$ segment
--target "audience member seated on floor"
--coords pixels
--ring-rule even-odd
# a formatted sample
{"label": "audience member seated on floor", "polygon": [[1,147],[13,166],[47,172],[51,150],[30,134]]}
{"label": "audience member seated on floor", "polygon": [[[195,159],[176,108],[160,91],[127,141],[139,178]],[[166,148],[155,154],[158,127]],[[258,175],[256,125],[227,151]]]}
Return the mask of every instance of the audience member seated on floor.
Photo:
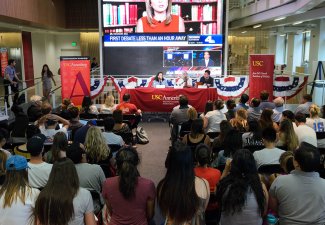
{"label": "audience member seated on floor", "polygon": [[22,156],[14,155],[7,159],[6,164],[6,176],[3,184],[0,189],[0,218],[1,224],[16,225],[22,225],[33,224],[34,222],[31,216],[36,200],[39,194],[39,189],[31,188],[28,183],[28,166],[26,158]]}
{"label": "audience member seated on floor", "polygon": [[99,113],[95,104],[93,104],[93,103],[90,96],[84,96],[82,103],[82,108],[80,114],[80,118],[87,119],[92,119],[97,118],[97,116]]}
{"label": "audience member seated on floor", "polygon": [[130,102],[131,97],[130,94],[127,93],[123,95],[123,102],[117,105],[116,108],[116,109],[121,110],[123,115],[128,114],[134,114],[136,115],[136,119],[135,120],[131,126],[130,128],[132,129],[136,127],[137,127],[138,123],[140,122],[141,118],[142,111],[140,109],[139,110],[135,104],[131,103]]}
{"label": "audience member seated on floor", "polygon": [[249,106],[246,105],[246,104],[249,100],[249,96],[246,94],[242,94],[239,101],[238,105],[236,106],[234,110],[236,111],[240,109],[241,108],[246,109],[244,110],[248,110]]}
{"label": "audience member seated on floor", "polygon": [[258,168],[263,165],[278,164],[280,156],[284,151],[280,149],[275,147],[276,138],[276,131],[271,127],[267,127],[262,131],[262,135],[263,141],[265,148],[261,150],[255,151],[253,154],[256,162],[257,168]]}
{"label": "audience member seated on floor", "polygon": [[[74,143],[68,148],[67,153],[67,157],[71,159],[75,165],[77,172],[79,180],[79,183],[80,187],[85,188],[90,191],[95,191],[100,195],[102,191],[102,185],[106,178],[104,173],[102,169],[99,165],[93,164],[88,164],[87,161],[86,153],[83,145],[79,143]],[[94,200],[94,204],[95,212],[98,212],[100,209],[101,202],[98,201],[102,201],[104,204],[103,199],[92,199]]]}
{"label": "audience member seated on floor", "polygon": [[316,133],[313,128],[310,127],[306,125],[306,119],[305,115],[301,113],[297,113],[295,116],[296,123],[297,127],[295,130],[296,133],[298,137],[299,144],[302,144],[300,143],[305,142],[317,147],[317,140]]}
{"label": "audience member seated on floor", "polygon": [[207,180],[195,176],[193,165],[193,159],[192,152],[189,147],[177,141],[173,146],[171,152],[167,170],[165,177],[159,182],[157,189],[157,202],[161,212],[165,219],[165,224],[171,225],[172,224],[205,224],[205,217],[204,219],[205,210],[209,202],[210,192],[209,184]]}
{"label": "audience member seated on floor", "polygon": [[68,108],[68,112],[70,116],[70,120],[69,121],[70,123],[69,130],[75,131],[83,126],[83,125],[84,124],[80,123],[79,118],[80,111],[78,107],[74,106],[72,106]]}
{"label": "audience member seated on floor", "polygon": [[28,116],[24,113],[22,108],[19,106],[15,104],[11,107],[11,111],[14,113],[15,117],[14,122],[12,122],[9,126],[9,130],[11,133],[11,140],[13,144],[18,143],[25,143],[26,141],[26,132],[29,122]]}
{"label": "audience member seated on floor", "polygon": [[274,122],[279,123],[281,121],[282,113],[284,110],[284,106],[283,108],[284,101],[282,97],[277,97],[277,98],[273,100],[274,104],[275,104],[275,108],[273,109],[273,113],[272,118]]}
{"label": "audience member seated on floor", "polygon": [[29,122],[34,122],[41,118],[42,116],[41,105],[42,107],[42,97],[37,95],[32,95],[30,99],[30,105],[27,110],[27,114],[29,119]]}
{"label": "audience member seated on floor", "polygon": [[233,128],[241,132],[246,132],[248,124],[247,125],[247,120],[248,116],[247,111],[243,108],[241,108],[236,111],[236,113],[235,118],[231,119],[230,122]]}
{"label": "audience member seated on floor", "polygon": [[275,107],[275,106],[274,102],[269,101],[269,93],[265,90],[264,90],[260,92],[260,99],[261,101],[260,106],[259,106],[262,111],[265,109],[272,109],[272,111]]}
{"label": "audience member seated on floor", "polygon": [[182,142],[191,148],[193,152],[193,154],[196,147],[196,146],[202,143],[206,144],[206,145],[210,146],[210,140],[209,136],[204,133],[203,126],[203,120],[200,118],[194,120],[191,127],[191,132],[183,137]]}
{"label": "audience member seated on floor", "polygon": [[195,152],[195,157],[197,162],[198,160],[198,165],[194,169],[195,175],[198,177],[206,179],[208,181],[210,189],[210,193],[216,193],[216,188],[219,181],[221,177],[221,172],[217,169],[209,167],[211,162],[212,162],[212,152],[208,145],[202,144],[200,144],[196,147]]}
{"label": "audience member seated on floor", "polygon": [[46,154],[45,152],[44,158],[46,162],[53,164],[53,163],[61,158],[65,158],[66,157],[66,153],[68,146],[68,141],[66,136],[65,133],[61,132],[59,132],[54,135],[53,143],[50,150]]}
{"label": "audience member seated on floor", "polygon": [[138,171],[137,167],[140,161],[137,151],[131,147],[125,147],[118,152],[116,156],[116,163],[119,176],[109,178],[104,181],[102,195],[105,200],[107,209],[110,215],[110,224],[141,224],[145,225],[154,217],[155,199],[155,186],[152,180],[141,177]]}
{"label": "audience member seated on floor", "polygon": [[[316,133],[317,132],[325,132],[325,119],[321,118],[320,117],[320,109],[316,104],[312,104],[309,110],[310,116],[311,117],[306,119],[306,125],[314,129]],[[325,146],[325,139],[317,139],[317,147],[320,148],[324,148]]]}
{"label": "audience member seated on floor", "polygon": [[214,153],[218,153],[219,151],[224,149],[224,141],[225,137],[229,131],[233,129],[229,121],[225,120],[222,120],[220,124],[220,131],[219,135],[215,138],[212,145],[212,149]]}
{"label": "audience member seated on floor", "polygon": [[259,120],[260,125],[262,129],[263,130],[268,127],[273,127],[277,132],[279,128],[277,124],[278,123],[273,122],[272,116],[273,114],[273,110],[267,108],[263,110]]}
{"label": "audience member seated on floor", "polygon": [[3,151],[0,151],[0,188],[3,184],[6,176],[6,162],[8,157],[7,156]]}
{"label": "audience member seated on floor", "polygon": [[216,167],[220,167],[225,165],[227,159],[231,159],[233,155],[237,150],[242,148],[242,136],[240,132],[236,130],[230,130],[225,137],[224,142],[224,149],[219,152],[218,155],[216,166]]}
{"label": "audience member seated on floor", "polygon": [[109,163],[110,150],[103,136],[101,131],[98,127],[92,126],[88,129],[84,145],[88,160],[89,163],[94,164]]}
{"label": "audience member seated on floor", "polygon": [[280,122],[280,124],[278,136],[278,141],[276,144],[276,146],[284,150],[291,151],[292,151],[296,150],[299,145],[298,137],[295,132],[291,121],[287,119],[285,119]]}
{"label": "audience member seated on floor", "polygon": [[209,101],[211,100],[207,101],[205,105],[205,109],[203,113],[200,114],[200,118],[204,119],[205,116],[208,112],[213,111],[214,104],[213,101]]}
{"label": "audience member seated on floor", "polygon": [[220,132],[220,125],[221,121],[226,120],[228,120],[227,119],[224,113],[221,112],[221,111],[224,107],[224,102],[221,100],[216,100],[214,103],[214,110],[207,113],[204,118],[204,126],[206,133],[213,132]]}
{"label": "audience member seated on floor", "polygon": [[282,225],[302,225],[306,224],[321,225],[325,224],[325,191],[324,193],[325,185],[325,180],[319,177],[319,173],[315,172],[319,169],[320,156],[319,152],[316,148],[302,144],[294,153],[294,161],[293,161],[295,169],[289,175],[279,176],[273,182],[269,191],[270,197],[270,207],[279,217],[279,223]]}
{"label": "audience member seated on floor", "polygon": [[115,123],[114,119],[109,117],[104,119],[104,124],[105,132],[102,133],[102,136],[103,134],[105,140],[108,145],[117,145],[122,146],[125,144],[121,136],[113,133],[113,130]]}
{"label": "audience member seated on floor", "polygon": [[296,116],[299,113],[301,113],[305,115],[309,115],[309,109],[312,104],[313,104],[312,100],[312,96],[310,94],[306,94],[302,96],[301,103],[296,109],[294,113]]}
{"label": "audience member seated on floor", "polygon": [[272,184],[276,177],[280,176],[281,175],[289,174],[295,169],[294,166],[293,162],[294,158],[294,152],[290,151],[285,151],[287,152],[282,153],[279,159],[279,161],[280,165],[283,170],[284,173],[282,174],[275,173],[277,174],[272,174],[269,178],[269,183]]}
{"label": "audience member seated on floor", "polygon": [[247,110],[248,116],[247,120],[249,121],[254,120],[259,120],[262,112],[259,106],[260,106],[260,99],[256,98],[253,98],[251,101],[249,109]]}
{"label": "audience member seated on floor", "polygon": [[251,152],[245,149],[240,149],[234,154],[232,160],[228,160],[224,172],[223,170],[222,178],[218,185],[217,192],[217,198],[221,211],[220,225],[244,225],[248,224],[261,225],[263,224],[263,217],[267,214],[268,204],[268,193],[265,186],[260,180],[254,158]]}
{"label": "audience member seated on floor", "polygon": [[[39,125],[41,133],[45,135],[47,139],[46,142],[46,144],[52,144],[53,142],[54,135],[59,132],[63,132],[67,137],[68,139],[68,133],[67,131],[69,127],[70,123],[70,122],[54,114],[48,114],[44,116],[39,120]],[[56,130],[56,128],[58,124],[58,122],[62,123],[62,128]]]}
{"label": "audience member seated on floor", "polygon": [[235,112],[237,112],[233,109],[236,107],[235,101],[232,99],[230,99],[226,101],[226,106],[228,111],[225,114],[228,121],[229,121],[234,118],[235,118]]}
{"label": "audience member seated on floor", "polygon": [[3,147],[4,147],[6,143],[6,139],[3,133],[3,132],[0,131],[0,151],[6,154],[8,158],[9,156],[10,158],[11,154],[8,150],[3,149]]}
{"label": "audience member seated on floor", "polygon": [[[72,161],[66,157],[55,162],[52,169],[48,183],[40,193],[35,205],[34,214],[35,219],[40,224],[76,224],[95,225],[94,209],[91,195],[89,191],[79,186],[79,181],[76,169]],[[52,216],[54,215],[61,215],[59,216]]]}
{"label": "audience member seated on floor", "polygon": [[194,120],[198,118],[198,116],[197,112],[195,108],[192,107],[188,109],[187,112],[188,121],[186,121],[182,123],[179,136],[182,137],[184,136],[184,132],[185,134],[187,131],[187,133],[191,131],[191,127]]}
{"label": "audience member seated on floor", "polygon": [[262,138],[262,130],[260,125],[258,121],[256,120],[252,120],[248,122],[248,132],[246,132],[242,135],[243,147],[244,148],[247,146],[264,146]]}
{"label": "audience member seated on floor", "polygon": [[28,177],[29,185],[34,188],[40,189],[44,187],[47,183],[52,168],[52,164],[49,164],[43,161],[42,156],[42,155],[44,148],[44,143],[46,138],[44,135],[40,134],[34,136],[28,140],[27,145],[27,149],[31,156],[30,160],[28,163]]}
{"label": "audience member seated on floor", "polygon": [[289,110],[284,110],[282,113],[281,121],[280,122],[285,119],[289,119],[292,123],[294,129],[294,131],[297,127],[295,119],[295,116],[293,112]]}
{"label": "audience member seated on floor", "polygon": [[101,105],[100,112],[102,114],[112,114],[113,112],[116,108],[117,104],[116,105],[114,100],[115,100],[113,95],[108,95],[105,99],[105,100],[104,104]]}
{"label": "audience member seated on floor", "polygon": [[84,144],[85,140],[88,130],[91,126],[96,126],[97,124],[95,120],[92,120],[88,121],[86,125],[78,129],[77,130],[74,134],[73,141],[74,142],[76,142]]}

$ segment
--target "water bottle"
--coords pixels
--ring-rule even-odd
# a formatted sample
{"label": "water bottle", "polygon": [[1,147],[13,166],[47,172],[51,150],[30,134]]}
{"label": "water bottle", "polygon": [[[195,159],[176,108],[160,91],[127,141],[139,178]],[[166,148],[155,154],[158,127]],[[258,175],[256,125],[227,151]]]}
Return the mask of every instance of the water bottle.
{"label": "water bottle", "polygon": [[277,219],[274,215],[270,214],[268,214],[267,217],[267,224],[269,225],[273,225],[277,224]]}

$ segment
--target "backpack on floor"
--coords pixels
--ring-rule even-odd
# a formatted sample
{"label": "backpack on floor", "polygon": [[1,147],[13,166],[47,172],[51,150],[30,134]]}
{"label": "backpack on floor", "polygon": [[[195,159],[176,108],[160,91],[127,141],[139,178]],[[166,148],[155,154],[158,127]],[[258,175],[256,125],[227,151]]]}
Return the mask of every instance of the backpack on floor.
{"label": "backpack on floor", "polygon": [[138,126],[136,131],[136,135],[137,143],[141,144],[145,144],[149,143],[149,139],[147,134],[145,130],[142,127]]}

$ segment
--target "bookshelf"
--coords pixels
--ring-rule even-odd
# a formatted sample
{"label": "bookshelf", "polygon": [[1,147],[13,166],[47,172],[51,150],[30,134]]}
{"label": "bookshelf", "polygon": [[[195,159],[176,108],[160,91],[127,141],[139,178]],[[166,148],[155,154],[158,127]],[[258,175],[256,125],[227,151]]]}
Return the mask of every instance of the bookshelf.
{"label": "bookshelf", "polygon": [[[186,33],[201,34],[216,34],[217,32],[218,15],[217,14],[218,0],[177,0],[173,2],[171,14],[178,15],[184,19]],[[136,28],[137,20],[142,17],[143,12],[145,12],[145,0],[102,0],[102,11],[103,29],[105,34],[114,33],[132,33],[136,32]]]}

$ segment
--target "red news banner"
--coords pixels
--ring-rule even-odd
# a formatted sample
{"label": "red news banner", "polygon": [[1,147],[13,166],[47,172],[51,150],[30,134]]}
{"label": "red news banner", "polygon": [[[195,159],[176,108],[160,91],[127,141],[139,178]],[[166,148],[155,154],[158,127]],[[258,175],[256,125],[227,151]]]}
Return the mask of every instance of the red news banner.
{"label": "red news banner", "polygon": [[80,106],[82,103],[84,96],[90,96],[90,62],[89,57],[60,57],[60,64],[61,80],[62,86],[61,90],[62,94],[62,99],[67,98],[71,99],[71,100],[75,105]]}
{"label": "red news banner", "polygon": [[274,65],[274,55],[250,55],[250,61],[249,59],[250,64],[249,75],[249,96],[251,99],[254,98],[260,98],[260,92],[264,90],[266,90],[270,95],[270,99],[273,99],[273,87]]}

